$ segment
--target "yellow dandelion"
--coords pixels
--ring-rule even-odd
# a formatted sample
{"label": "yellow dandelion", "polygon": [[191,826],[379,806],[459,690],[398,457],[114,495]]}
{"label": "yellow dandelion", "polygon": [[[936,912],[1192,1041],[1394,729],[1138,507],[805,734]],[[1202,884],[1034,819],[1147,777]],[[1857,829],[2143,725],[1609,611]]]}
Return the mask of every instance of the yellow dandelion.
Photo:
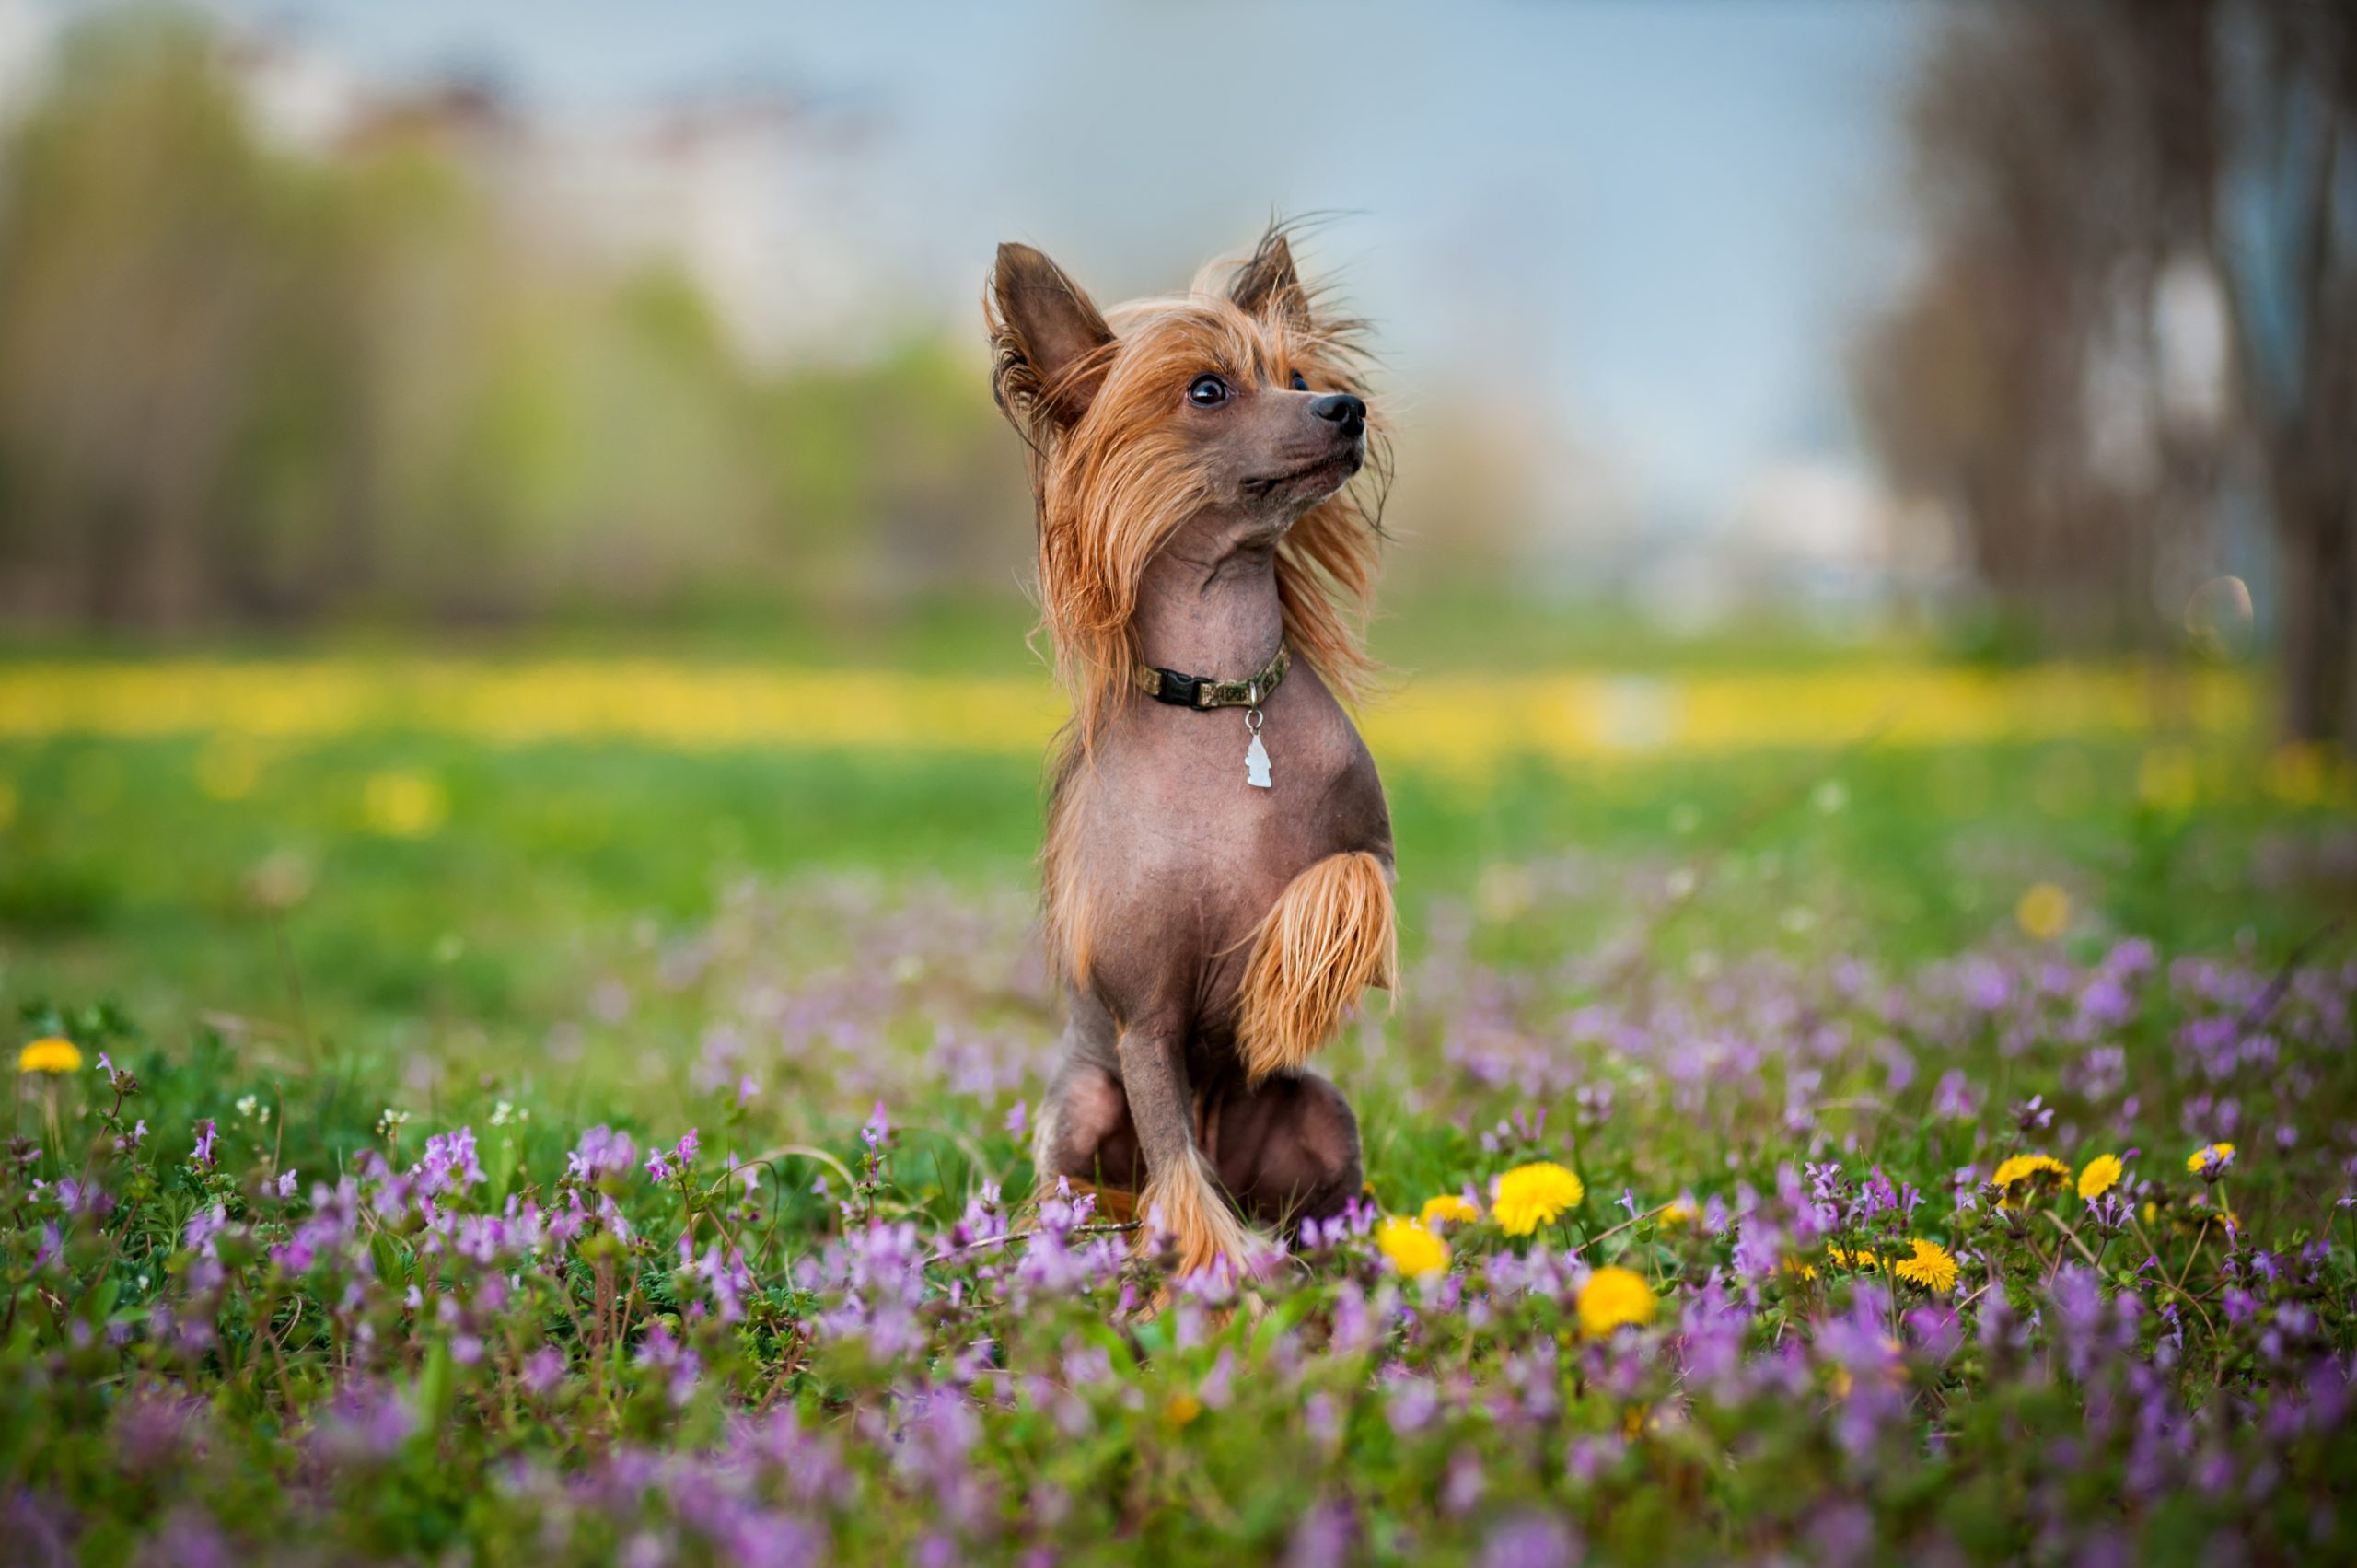
{"label": "yellow dandelion", "polygon": [[1594,1271],[1579,1291],[1576,1306],[1583,1331],[1592,1337],[1601,1336],[1622,1325],[1641,1325],[1652,1321],[1658,1303],[1652,1288],[1640,1274],[1620,1266],[1606,1266]]}
{"label": "yellow dandelion", "polygon": [[2186,1167],[2189,1173],[2210,1177],[2222,1172],[2235,1152],[2235,1144],[2223,1142],[2209,1144],[2189,1156]]}
{"label": "yellow dandelion", "polygon": [[199,785],[209,797],[225,802],[241,800],[251,795],[260,782],[263,758],[251,743],[234,737],[217,737],[200,751],[193,766]]}
{"label": "yellow dandelion", "polygon": [[39,1073],[59,1074],[78,1071],[82,1064],[82,1053],[68,1039],[52,1036],[35,1040],[23,1047],[19,1055],[19,1071],[23,1074]]}
{"label": "yellow dandelion", "polygon": [[2030,1200],[2038,1191],[2050,1184],[2067,1183],[2072,1176],[2069,1167],[2058,1160],[2044,1155],[2022,1155],[2010,1157],[2000,1165],[1991,1181],[2001,1191],[1997,1206],[2002,1210],[2013,1210]]}
{"label": "yellow dandelion", "polygon": [[1447,1268],[1450,1253],[1446,1242],[1418,1221],[1397,1216],[1386,1219],[1378,1228],[1376,1240],[1381,1252],[1402,1275],[1417,1278],[1437,1273]]}
{"label": "yellow dandelion", "polygon": [[1582,1202],[1585,1190],[1579,1177],[1558,1163],[1538,1162],[1509,1169],[1497,1179],[1492,1211],[1502,1229],[1509,1236],[1525,1236],[1553,1221],[1565,1211]]}
{"label": "yellow dandelion", "polygon": [[2165,813],[2181,812],[2194,806],[2200,794],[2200,782],[2193,756],[2182,748],[2162,748],[2147,753],[2141,761],[2138,772],[2138,794],[2144,804]]}
{"label": "yellow dandelion", "polygon": [[2099,1155],[2089,1160],[2079,1173],[2076,1191],[2083,1201],[2090,1201],[2110,1191],[2120,1180],[2124,1168],[2121,1161],[2117,1156],[2108,1153]]}
{"label": "yellow dandelion", "polygon": [[1693,1223],[1699,1216],[1699,1208],[1690,1198],[1681,1197],[1666,1205],[1659,1214],[1658,1222],[1663,1228],[1679,1228]]}
{"label": "yellow dandelion", "polygon": [[1444,1223],[1471,1223],[1480,1221],[1480,1214],[1477,1206],[1460,1196],[1453,1194],[1441,1194],[1427,1200],[1421,1210],[1418,1222],[1430,1230]]}
{"label": "yellow dandelion", "polygon": [[1162,1416],[1165,1423],[1175,1428],[1182,1428],[1191,1423],[1202,1414],[1203,1408],[1201,1400],[1191,1393],[1181,1391],[1171,1396],[1163,1408]]}
{"label": "yellow dandelion", "polygon": [[2067,1179],[2070,1175],[2069,1168],[2060,1161],[2042,1154],[2013,1156],[2001,1164],[1991,1179],[1993,1186],[2008,1189],[2025,1181],[2036,1182],[2049,1176]]}
{"label": "yellow dandelion", "polygon": [[448,814],[448,795],[440,782],[430,774],[409,771],[384,771],[368,778],[364,794],[364,815],[370,830],[391,838],[422,838],[433,835],[445,822]]}
{"label": "yellow dandelion", "polygon": [[1817,1276],[1817,1272],[1814,1266],[1794,1258],[1788,1257],[1782,1260],[1781,1266],[1784,1272],[1805,1281],[1814,1281]]}
{"label": "yellow dandelion", "polygon": [[1921,1238],[1910,1238],[1912,1256],[1896,1262],[1893,1270],[1900,1278],[1936,1293],[1945,1294],[1954,1290],[1958,1275],[1958,1266],[1954,1257],[1937,1243]]}
{"label": "yellow dandelion", "polygon": [[2035,940],[2047,941],[2060,935],[2067,926],[2072,912],[2072,901],[2068,893],[2058,885],[2050,882],[2040,882],[2025,890],[2016,905],[2015,917],[2021,930]]}

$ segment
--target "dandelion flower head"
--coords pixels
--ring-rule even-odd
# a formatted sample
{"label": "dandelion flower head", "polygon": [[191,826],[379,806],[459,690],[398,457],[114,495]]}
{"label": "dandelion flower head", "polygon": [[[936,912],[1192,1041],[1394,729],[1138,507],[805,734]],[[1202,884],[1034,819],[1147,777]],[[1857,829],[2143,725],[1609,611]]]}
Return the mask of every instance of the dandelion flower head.
{"label": "dandelion flower head", "polygon": [[1578,1291],[1577,1310],[1583,1332],[1592,1337],[1602,1336],[1623,1325],[1641,1325],[1652,1321],[1658,1302],[1653,1289],[1642,1276],[1623,1267],[1607,1266],[1595,1270]]}
{"label": "dandelion flower head", "polygon": [[1429,1199],[1422,1204],[1418,1222],[1429,1230],[1444,1223],[1475,1223],[1481,1217],[1479,1208],[1462,1197],[1455,1194],[1441,1194]]}
{"label": "dandelion flower head", "polygon": [[1935,1242],[1921,1238],[1911,1238],[1912,1256],[1898,1261],[1893,1270],[1900,1278],[1936,1293],[1945,1294],[1954,1290],[1958,1275],[1958,1265],[1954,1256]]}
{"label": "dandelion flower head", "polygon": [[2082,1201],[2090,1201],[2110,1191],[2120,1179],[2124,1167],[2118,1156],[2106,1153],[2091,1158],[2079,1173],[2076,1191]]}
{"label": "dandelion flower head", "polygon": [[2068,924],[2072,911],[2071,897],[2061,887],[2050,882],[2039,882],[2025,891],[2016,904],[2016,921],[2022,931],[2035,940],[2045,941],[2059,935]]}
{"label": "dandelion flower head", "polygon": [[1447,1267],[1450,1254],[1446,1243],[1418,1221],[1403,1217],[1386,1218],[1376,1232],[1376,1244],[1383,1254],[1404,1277],[1418,1278],[1440,1272]]}
{"label": "dandelion flower head", "polygon": [[2050,1176],[2057,1181],[2070,1181],[2070,1167],[2051,1156],[2014,1156],[1998,1167],[1989,1182],[2004,1195],[1995,1204],[2009,1210],[2022,1198],[2027,1198],[2027,1190],[2042,1186]]}
{"label": "dandelion flower head", "polygon": [[2033,1180],[2048,1175],[2067,1179],[2070,1174],[2068,1167],[2050,1156],[2039,1154],[2012,1156],[1999,1166],[1991,1180],[1996,1187],[2008,1189],[2026,1180]]}
{"label": "dandelion flower head", "polygon": [[2209,1176],[2221,1172],[2235,1156],[2235,1146],[2230,1143],[2213,1143],[2195,1152],[2187,1158],[2187,1168],[2189,1173]]}
{"label": "dandelion flower head", "polygon": [[1502,1229],[1509,1236],[1527,1236],[1582,1202],[1585,1190],[1579,1177],[1557,1162],[1538,1162],[1512,1168],[1498,1177],[1492,1209]]}
{"label": "dandelion flower head", "polygon": [[19,1055],[19,1073],[65,1074],[78,1070],[82,1063],[82,1053],[69,1040],[56,1035],[35,1040],[23,1047]]}

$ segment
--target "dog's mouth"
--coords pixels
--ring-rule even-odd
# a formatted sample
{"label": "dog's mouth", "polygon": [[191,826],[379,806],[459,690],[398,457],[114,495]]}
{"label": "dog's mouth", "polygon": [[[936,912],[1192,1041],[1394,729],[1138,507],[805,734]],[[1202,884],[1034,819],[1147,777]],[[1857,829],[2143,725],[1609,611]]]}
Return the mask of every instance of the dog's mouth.
{"label": "dog's mouth", "polygon": [[1261,497],[1283,494],[1301,495],[1321,495],[1338,490],[1359,471],[1364,461],[1364,448],[1355,445],[1327,458],[1273,476],[1246,480],[1246,491]]}

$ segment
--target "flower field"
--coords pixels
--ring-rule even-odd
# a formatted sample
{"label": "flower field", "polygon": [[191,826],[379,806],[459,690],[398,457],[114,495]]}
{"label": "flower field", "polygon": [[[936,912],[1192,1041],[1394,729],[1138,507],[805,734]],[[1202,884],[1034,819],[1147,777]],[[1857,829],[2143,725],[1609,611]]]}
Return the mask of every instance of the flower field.
{"label": "flower field", "polygon": [[1320,1060],[1359,1109],[1370,1178],[1364,1205],[1239,1281],[1167,1276],[1156,1237],[1030,1186],[1025,1145],[1055,1025],[1030,914],[1031,765],[985,748],[930,758],[894,739],[487,734],[463,704],[312,727],[25,721],[0,749],[0,998],[10,1007],[13,1122],[0,1177],[0,1501],[12,1562],[2336,1562],[2356,1555],[2357,1213],[2357,946],[2343,924],[2357,854],[2345,776],[2252,745],[2233,704],[2164,736],[2149,714],[1956,723],[1858,749],[1846,708],[1782,749],[1678,728],[1639,749],[1400,741],[1395,768],[1408,958],[1400,993]]}
{"label": "flower field", "polygon": [[[756,744],[1039,756],[1062,718],[1062,703],[1040,671],[1025,676],[689,665],[668,661],[545,660],[494,667],[470,661],[321,659],[145,663],[29,663],[0,668],[0,738],[84,732],[121,737],[193,733],[227,737],[231,747],[422,725],[496,743],[611,739],[691,748]],[[2160,686],[2135,668],[2060,666],[2006,673],[1926,667],[1756,673],[1444,675],[1411,682],[1365,719],[1369,743],[1399,764],[1485,774],[1504,755],[1562,759],[1653,752],[1722,752],[1768,745],[1839,745],[1871,734],[1890,744],[1924,745],[2148,731],[2173,715],[2201,735],[2246,731],[2254,720],[2255,695],[2247,679],[2219,670]]]}

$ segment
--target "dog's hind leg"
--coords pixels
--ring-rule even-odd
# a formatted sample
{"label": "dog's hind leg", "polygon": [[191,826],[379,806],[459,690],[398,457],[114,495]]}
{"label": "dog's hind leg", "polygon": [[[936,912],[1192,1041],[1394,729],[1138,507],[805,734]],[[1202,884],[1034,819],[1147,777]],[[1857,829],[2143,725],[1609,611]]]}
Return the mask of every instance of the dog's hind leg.
{"label": "dog's hind leg", "polygon": [[1122,1032],[1118,1046],[1122,1085],[1149,1176],[1140,1206],[1177,1239],[1178,1272],[1188,1273],[1225,1266],[1241,1275],[1252,1272],[1266,1244],[1256,1239],[1229,1204],[1212,1165],[1195,1139],[1193,1101],[1185,1058],[1185,1034],[1179,1028],[1141,1028],[1134,1025]]}
{"label": "dog's hind leg", "polygon": [[1039,1186],[1042,1193],[1051,1191],[1060,1177],[1076,1192],[1094,1192],[1101,1216],[1124,1223],[1135,1216],[1135,1196],[1145,1176],[1137,1133],[1121,1085],[1114,1074],[1082,1053],[1070,1055],[1049,1086],[1037,1120],[1033,1151]]}
{"label": "dog's hind leg", "polygon": [[1254,1085],[1232,1084],[1207,1115],[1205,1143],[1222,1183],[1249,1216],[1291,1236],[1304,1219],[1329,1219],[1362,1191],[1363,1175],[1357,1122],[1351,1108],[1334,1084],[1312,1073],[1279,1074]]}

